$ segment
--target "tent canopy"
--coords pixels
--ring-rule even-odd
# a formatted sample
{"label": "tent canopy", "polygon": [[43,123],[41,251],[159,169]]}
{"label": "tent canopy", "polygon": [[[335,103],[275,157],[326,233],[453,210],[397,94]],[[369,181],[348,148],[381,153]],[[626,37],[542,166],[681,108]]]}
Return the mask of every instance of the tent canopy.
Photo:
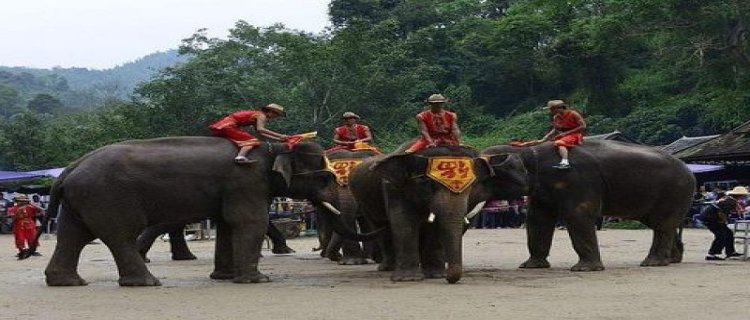
{"label": "tent canopy", "polygon": [[6,182],[24,180],[29,180],[42,177],[46,175],[35,173],[18,172],[6,171],[0,171],[0,182]]}
{"label": "tent canopy", "polygon": [[691,164],[687,164],[687,166],[692,173],[697,173],[710,172],[722,170],[724,169],[724,165],[713,165]]}

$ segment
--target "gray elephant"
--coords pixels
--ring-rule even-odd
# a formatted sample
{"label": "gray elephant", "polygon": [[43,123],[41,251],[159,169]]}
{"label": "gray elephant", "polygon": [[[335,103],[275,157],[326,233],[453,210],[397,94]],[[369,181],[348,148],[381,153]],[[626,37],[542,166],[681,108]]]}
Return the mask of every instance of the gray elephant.
{"label": "gray elephant", "polygon": [[[350,172],[365,159],[374,156],[375,152],[367,150],[361,151],[353,151],[341,149],[327,154],[332,170],[337,177],[337,182],[339,186],[339,209],[343,212],[341,217],[350,229],[354,230],[358,227],[362,230],[367,231],[371,228],[366,222],[358,208],[356,201],[347,186]],[[320,244],[321,256],[325,257],[344,265],[355,265],[366,264],[368,257],[376,259],[372,254],[374,250],[369,243],[363,244],[366,250],[357,242],[345,239],[339,234],[334,232],[329,217],[323,216],[318,219],[318,235]],[[343,250],[343,256],[339,252]]]}
{"label": "gray elephant", "polygon": [[391,279],[395,281],[413,281],[428,278],[446,278],[450,284],[459,281],[463,272],[462,257],[462,237],[464,232],[469,198],[473,188],[478,182],[489,178],[489,168],[484,160],[478,157],[478,152],[470,148],[442,146],[411,153],[396,152],[392,154],[367,159],[351,173],[349,187],[367,218],[376,228],[387,227],[389,232],[382,241],[383,259],[377,270],[393,272]]}
{"label": "gray elephant", "polygon": [[[530,195],[531,203],[527,218],[527,233],[530,258],[521,264],[520,268],[547,268],[551,265],[547,261],[557,218],[563,218],[579,260],[570,270],[577,271],[596,271],[604,269],[600,256],[595,227],[596,220],[603,215],[638,220],[653,230],[654,236],[650,251],[641,266],[660,266],[681,262],[683,249],[678,233],[685,213],[689,210],[695,185],[694,176],[681,161],[655,148],[611,141],[590,140],[570,151],[570,160],[573,165],[570,170],[558,170],[553,167],[560,159],[551,143],[528,147],[495,146],[482,150],[482,156],[488,160],[494,172],[494,177],[484,181],[472,196],[472,204],[487,198],[504,199],[514,199],[526,194]],[[517,179],[520,174],[525,179]]]}
{"label": "gray elephant", "polygon": [[[70,165],[52,187],[50,208],[56,208],[59,202],[64,209],[59,219],[58,241],[53,255],[45,271],[46,283],[51,286],[86,285],[85,281],[76,272],[81,249],[93,239],[100,238],[113,254],[120,275],[119,284],[123,286],[143,286],[160,285],[159,281],[149,272],[137,249],[136,238],[147,226],[162,224],[183,224],[211,217],[217,222],[215,267],[210,277],[214,279],[229,279],[237,283],[263,282],[269,279],[257,269],[260,250],[268,221],[267,209],[272,195],[282,193],[299,198],[305,198],[331,210],[323,213],[336,212],[337,191],[333,174],[328,170],[322,147],[314,143],[300,143],[291,149],[285,144],[264,144],[251,151],[249,156],[258,161],[250,166],[241,166],[231,162],[237,148],[226,139],[210,137],[172,137],[147,140],[128,141],[103,147],[88,154]],[[344,235],[357,236],[345,230],[338,230]]]}

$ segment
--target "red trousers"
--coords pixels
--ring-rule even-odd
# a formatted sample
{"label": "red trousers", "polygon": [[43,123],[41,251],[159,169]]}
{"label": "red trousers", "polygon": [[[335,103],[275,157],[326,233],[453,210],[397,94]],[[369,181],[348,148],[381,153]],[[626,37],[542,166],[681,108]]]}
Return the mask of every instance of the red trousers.
{"label": "red trousers", "polygon": [[583,141],[583,135],[580,133],[573,133],[558,138],[554,141],[554,145],[557,147],[562,146],[567,148],[571,148],[577,145],[580,145]]}
{"label": "red trousers", "polygon": [[219,137],[224,137],[230,140],[235,143],[238,147],[255,146],[260,145],[260,141],[256,137],[249,133],[237,127],[226,127],[221,129],[211,128],[212,134]]}
{"label": "red trousers", "polygon": [[36,228],[24,228],[18,227],[18,228],[14,226],[13,231],[14,234],[16,247],[20,250],[24,249],[29,248],[33,245],[38,246],[38,243],[33,243],[36,239]]}
{"label": "red trousers", "polygon": [[[443,135],[439,136],[432,136],[434,143],[439,146],[442,145],[450,145],[455,146],[459,145],[458,141],[449,135]],[[422,136],[420,136],[415,143],[410,146],[405,152],[415,152],[427,148],[429,142]]]}

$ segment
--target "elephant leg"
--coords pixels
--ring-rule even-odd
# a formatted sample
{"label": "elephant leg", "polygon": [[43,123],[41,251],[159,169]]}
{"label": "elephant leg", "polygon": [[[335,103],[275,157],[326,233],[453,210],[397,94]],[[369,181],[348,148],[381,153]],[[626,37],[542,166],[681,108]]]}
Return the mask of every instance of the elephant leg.
{"label": "elephant leg", "polygon": [[224,209],[224,216],[227,223],[232,228],[232,247],[234,278],[231,280],[236,283],[253,283],[268,282],[269,278],[265,275],[259,272],[258,265],[260,253],[269,222],[267,213],[268,201],[244,201],[240,199],[233,199],[225,204]]}
{"label": "elephant leg", "polygon": [[172,256],[172,260],[193,260],[197,259],[195,255],[190,251],[187,245],[184,235],[184,226],[176,229],[172,229],[169,233],[169,238]]}
{"label": "elephant leg", "polygon": [[664,224],[654,223],[645,218],[642,222],[653,229],[653,238],[651,247],[647,256],[640,264],[642,266],[664,266],[668,265],[674,261],[681,262],[682,258],[682,247],[677,238],[677,227],[668,226],[664,226]]}
{"label": "elephant leg", "polygon": [[530,258],[521,264],[519,268],[549,268],[550,264],[547,260],[551,245],[555,228],[556,216],[556,212],[554,208],[550,206],[546,206],[538,203],[532,203],[529,209],[526,224],[527,242],[527,246],[530,254]]}
{"label": "elephant leg", "polygon": [[445,259],[443,248],[441,244],[437,226],[435,223],[423,224],[423,226],[420,234],[420,260],[422,272],[426,278],[446,278]]}
{"label": "elephant leg", "polygon": [[344,265],[363,265],[368,263],[365,254],[360,245],[358,241],[344,240],[341,236],[336,233],[333,234],[332,242],[336,245],[341,244],[343,256],[339,264]]}
{"label": "elephant leg", "polygon": [[406,208],[402,200],[399,196],[395,196],[389,199],[388,208],[388,213],[391,224],[393,246],[395,250],[396,264],[395,269],[391,277],[391,281],[419,281],[424,279],[424,276],[419,268],[419,238],[420,226],[417,215],[413,211]]}
{"label": "elephant leg", "polygon": [[580,211],[564,215],[567,223],[567,230],[572,241],[573,247],[579,257],[579,262],[572,267],[570,271],[599,271],[604,270],[600,255],[596,232],[596,221],[597,215],[593,213]]}
{"label": "elephant leg", "polygon": [[215,245],[214,264],[214,271],[210,274],[210,278],[213,279],[225,280],[234,278],[233,261],[232,230],[223,220],[217,219],[216,224],[217,232]]}
{"label": "elephant leg", "polygon": [[392,233],[389,229],[383,236],[383,238],[377,241],[381,255],[382,255],[382,259],[378,266],[377,271],[394,271],[396,268],[396,264],[395,251],[393,243],[393,237]]}
{"label": "elephant leg", "polygon": [[288,246],[285,238],[281,232],[269,221],[266,234],[272,241],[272,253],[277,254],[285,254],[294,253],[295,251]]}
{"label": "elephant leg", "polygon": [[85,285],[88,283],[78,275],[77,270],[80,254],[85,245],[96,238],[83,224],[79,219],[74,219],[67,216],[67,214],[62,214],[58,220],[57,233],[57,243],[53,254],[48,265],[45,270],[45,280],[48,286],[80,286]]}
{"label": "elephant leg", "polygon": [[160,226],[151,226],[145,230],[137,237],[136,243],[139,253],[147,264],[151,260],[147,258],[147,253],[151,248],[156,238],[160,235],[168,231],[168,229]]}
{"label": "elephant leg", "polygon": [[337,251],[339,250],[333,251],[329,249],[329,245],[331,241],[333,236],[333,232],[332,223],[327,215],[323,214],[318,216],[318,228],[317,233],[319,242],[319,246],[320,252],[321,257],[328,258],[332,261],[340,261],[342,255]]}

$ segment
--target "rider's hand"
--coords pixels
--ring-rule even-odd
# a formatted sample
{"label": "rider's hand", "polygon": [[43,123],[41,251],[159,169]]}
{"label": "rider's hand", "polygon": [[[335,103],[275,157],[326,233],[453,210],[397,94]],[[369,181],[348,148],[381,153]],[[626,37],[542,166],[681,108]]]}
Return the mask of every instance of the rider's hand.
{"label": "rider's hand", "polygon": [[280,137],[281,140],[284,141],[288,140],[293,136],[287,135],[282,134]]}

